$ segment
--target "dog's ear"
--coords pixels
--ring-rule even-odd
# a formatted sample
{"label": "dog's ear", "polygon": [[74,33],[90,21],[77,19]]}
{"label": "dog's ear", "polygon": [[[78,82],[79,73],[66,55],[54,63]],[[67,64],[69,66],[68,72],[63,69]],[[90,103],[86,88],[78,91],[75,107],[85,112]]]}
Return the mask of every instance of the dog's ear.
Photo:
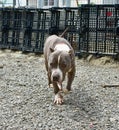
{"label": "dog's ear", "polygon": [[54,52],[54,49],[52,48],[49,49],[51,50],[49,51]]}
{"label": "dog's ear", "polygon": [[72,54],[72,50],[70,49],[68,53],[69,53],[70,56]]}
{"label": "dog's ear", "polygon": [[69,52],[68,52],[71,58],[72,60],[73,58],[72,53],[73,55],[73,50],[70,49]]}

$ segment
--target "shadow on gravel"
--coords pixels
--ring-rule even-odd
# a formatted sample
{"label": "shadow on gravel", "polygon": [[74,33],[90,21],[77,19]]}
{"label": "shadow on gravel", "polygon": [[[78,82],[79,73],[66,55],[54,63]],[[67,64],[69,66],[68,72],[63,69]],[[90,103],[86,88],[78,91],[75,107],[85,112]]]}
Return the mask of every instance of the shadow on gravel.
{"label": "shadow on gravel", "polygon": [[66,100],[66,105],[69,105],[70,108],[74,110],[75,111],[72,111],[71,117],[69,117],[78,122],[82,121],[87,122],[86,120],[91,121],[89,122],[94,121],[96,121],[96,119],[100,118],[101,114],[101,110],[99,101],[95,97],[91,97],[91,96],[88,91],[82,91],[79,89],[76,90],[69,94],[67,99]]}

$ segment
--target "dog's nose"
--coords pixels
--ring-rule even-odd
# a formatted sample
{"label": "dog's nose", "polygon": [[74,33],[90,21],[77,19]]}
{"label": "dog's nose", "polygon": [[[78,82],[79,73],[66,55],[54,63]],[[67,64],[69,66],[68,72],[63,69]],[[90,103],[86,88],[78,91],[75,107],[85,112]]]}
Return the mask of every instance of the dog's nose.
{"label": "dog's nose", "polygon": [[53,81],[58,81],[59,79],[59,75],[55,75],[54,77],[53,75]]}

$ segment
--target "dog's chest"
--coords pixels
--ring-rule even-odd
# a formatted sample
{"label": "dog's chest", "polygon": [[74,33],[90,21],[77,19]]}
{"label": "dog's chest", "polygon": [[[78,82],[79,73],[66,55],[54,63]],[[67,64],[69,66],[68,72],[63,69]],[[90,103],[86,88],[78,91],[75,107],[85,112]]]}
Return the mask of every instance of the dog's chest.
{"label": "dog's chest", "polygon": [[56,45],[54,49],[55,50],[64,51],[68,51],[66,52],[70,51],[70,50],[69,46],[63,43],[60,43]]}

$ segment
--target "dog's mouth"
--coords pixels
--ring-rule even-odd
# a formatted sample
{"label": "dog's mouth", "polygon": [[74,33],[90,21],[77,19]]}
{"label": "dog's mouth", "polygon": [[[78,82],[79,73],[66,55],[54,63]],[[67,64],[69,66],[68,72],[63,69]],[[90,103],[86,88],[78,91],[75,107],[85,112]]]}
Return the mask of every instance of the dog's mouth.
{"label": "dog's mouth", "polygon": [[52,82],[56,83],[59,90],[62,91],[62,87],[63,75],[62,71],[58,68],[53,70],[52,69],[51,80]]}
{"label": "dog's mouth", "polygon": [[60,91],[62,91],[62,81],[58,80],[54,81],[56,80],[52,80],[52,82],[56,83]]}

